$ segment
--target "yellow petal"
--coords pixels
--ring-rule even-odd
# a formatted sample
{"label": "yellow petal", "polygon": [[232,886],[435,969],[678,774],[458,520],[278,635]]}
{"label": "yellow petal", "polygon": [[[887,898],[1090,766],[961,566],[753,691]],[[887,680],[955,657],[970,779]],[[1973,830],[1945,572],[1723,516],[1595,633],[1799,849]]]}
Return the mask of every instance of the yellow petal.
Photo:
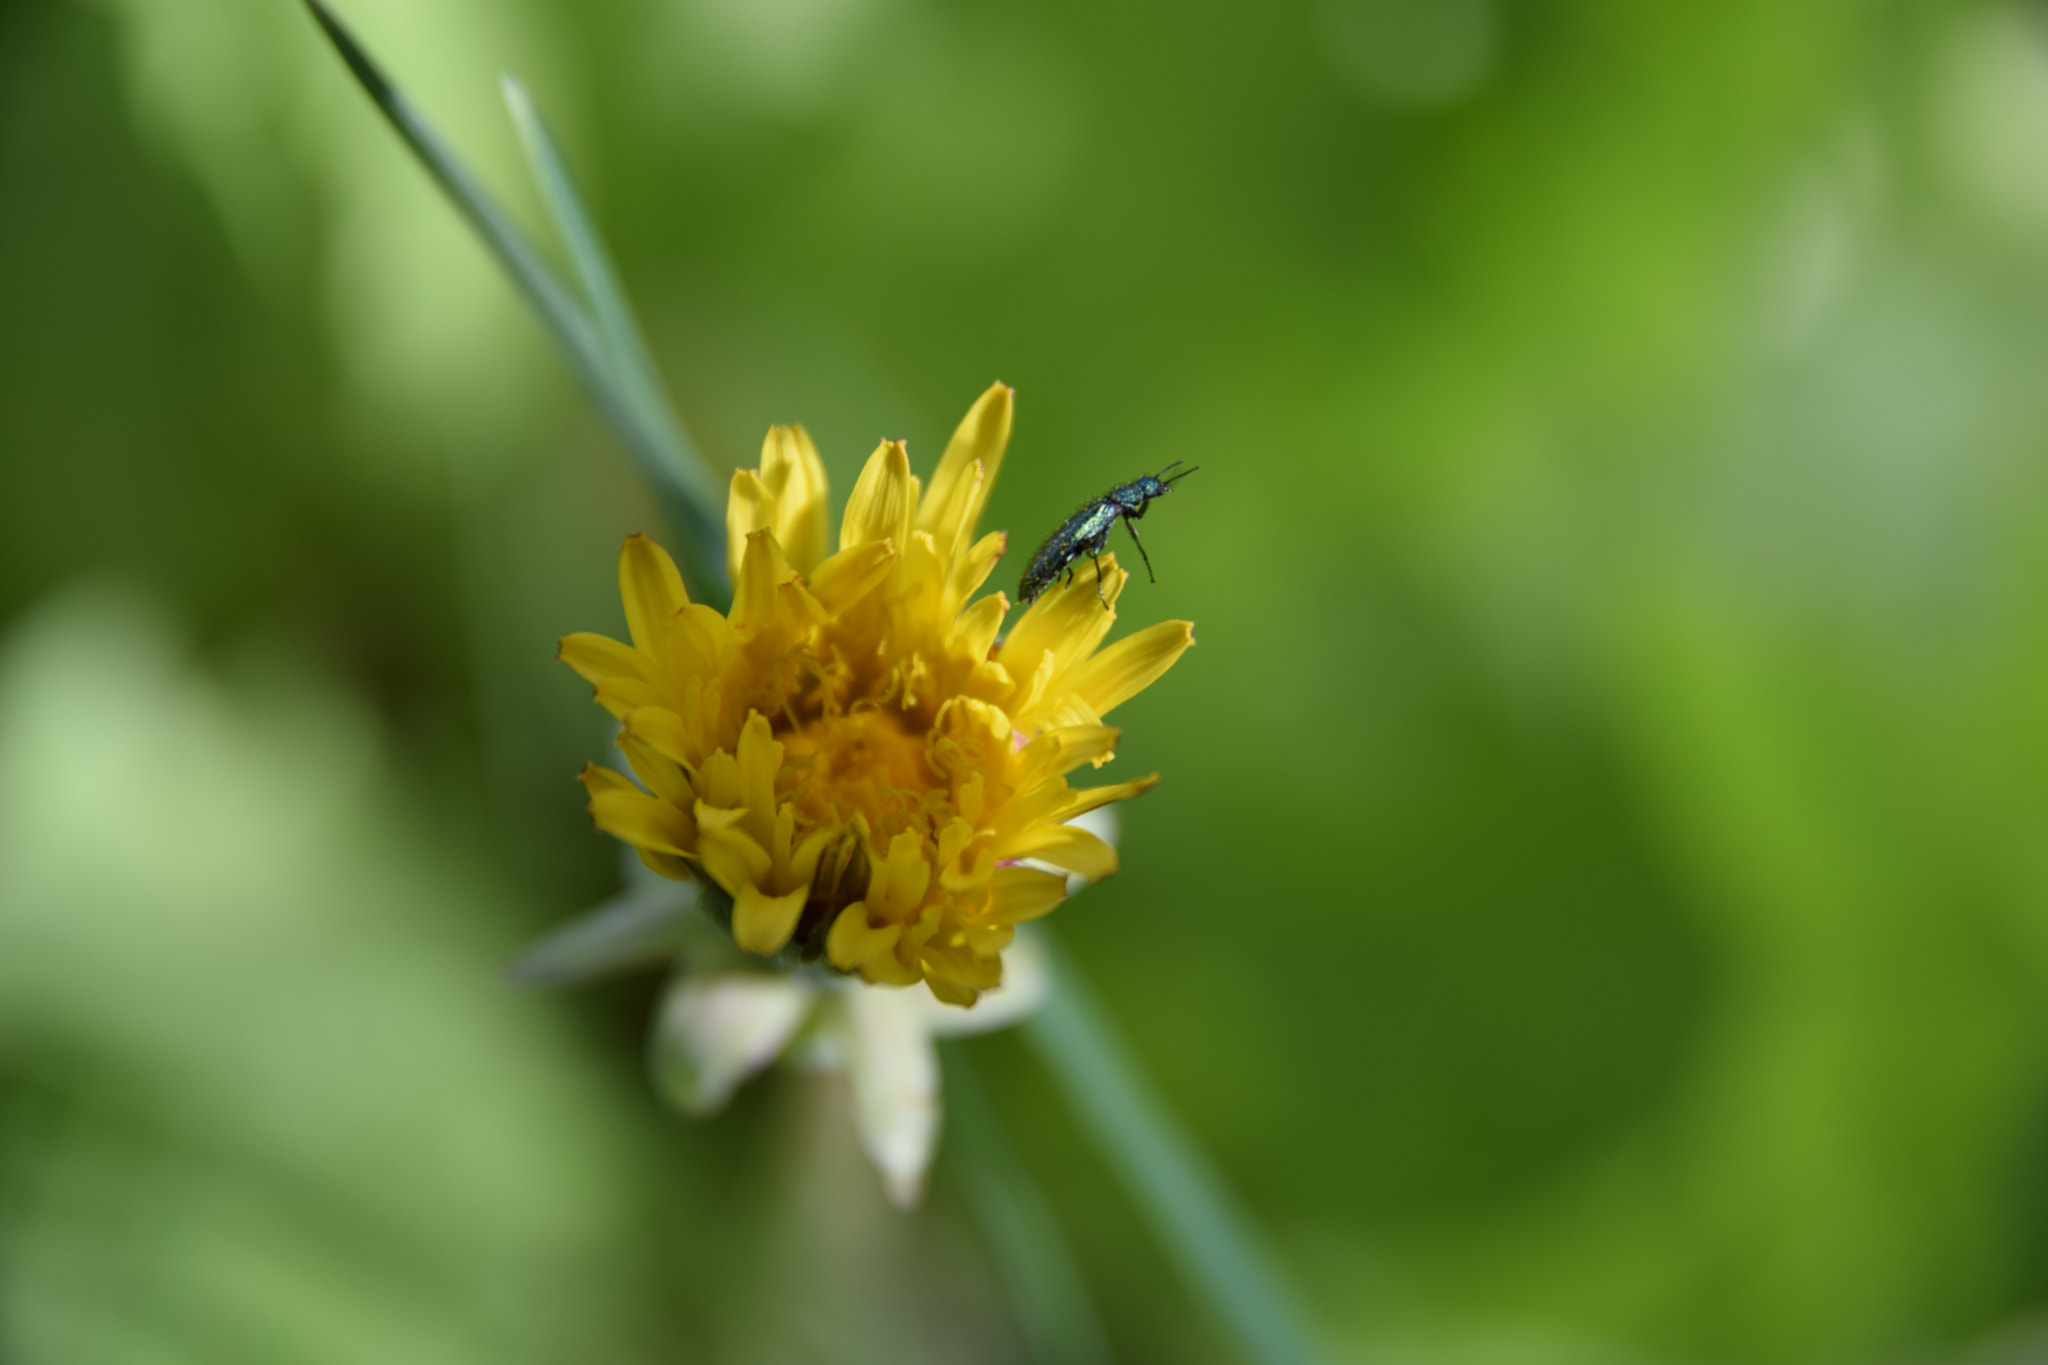
{"label": "yellow petal", "polygon": [[1097,716],[1103,716],[1159,679],[1194,642],[1192,622],[1168,620],[1133,634],[1077,665],[1065,681],[1065,687]]}
{"label": "yellow petal", "polygon": [[1003,858],[1033,858],[1068,870],[1093,881],[1114,874],[1118,865],[1116,851],[1097,836],[1075,826],[1038,824],[1005,841],[997,850]]}
{"label": "yellow petal", "polygon": [[1011,866],[997,869],[993,877],[988,917],[998,924],[1015,924],[1040,917],[1058,905],[1066,895],[1066,877],[1029,868]]}
{"label": "yellow petal", "polygon": [[779,951],[789,940],[799,920],[809,893],[807,886],[777,897],[769,895],[752,886],[744,886],[734,895],[733,930],[735,940],[742,949],[765,956]]}
{"label": "yellow petal", "polygon": [[590,798],[589,809],[593,821],[599,829],[636,848],[679,856],[691,851],[687,846],[692,842],[687,816],[676,808],[638,791],[628,792],[615,790],[596,793]]}
{"label": "yellow petal", "polygon": [[737,828],[749,813],[743,808],[714,807],[700,798],[694,805],[693,815],[701,834],[709,832],[722,833]]}
{"label": "yellow petal", "polygon": [[730,619],[735,627],[743,630],[765,628],[777,616],[779,589],[795,575],[772,531],[762,529],[748,535],[743,551],[740,571],[735,583],[734,603]]}
{"label": "yellow petal", "polygon": [[639,790],[630,779],[615,771],[595,764],[586,764],[577,777],[588,793],[593,795],[602,790]]}
{"label": "yellow petal", "polygon": [[1096,726],[1102,724],[1102,717],[1080,697],[1071,691],[1056,692],[1052,699],[1037,707],[1028,718],[1030,724],[1041,729],[1048,729],[1082,726]]}
{"label": "yellow petal", "polygon": [[735,810],[743,805],[738,765],[730,752],[720,748],[708,757],[699,767],[694,784],[702,800],[710,806]]}
{"label": "yellow petal", "polygon": [[850,496],[842,523],[840,547],[843,551],[861,543],[888,539],[900,546],[907,545],[912,515],[918,500],[916,483],[910,473],[906,449],[901,441],[883,441],[871,455]]}
{"label": "yellow petal", "polygon": [[976,660],[986,659],[1009,605],[1003,593],[995,593],[978,601],[957,617],[950,633],[949,644],[952,648]]}
{"label": "yellow petal", "polygon": [[[946,569],[932,536],[921,531],[911,533],[900,563],[894,589],[899,614],[906,619],[926,619],[938,626],[945,613],[942,597],[946,580]],[[905,705],[913,704],[906,698]]]}
{"label": "yellow petal", "polygon": [[772,739],[772,729],[768,720],[757,712],[751,712],[739,738],[737,755],[741,800],[760,824],[760,833],[765,834],[777,815],[775,780],[783,760],[784,746]]}
{"label": "yellow petal", "polygon": [[1059,812],[1072,801],[1075,792],[1062,777],[1052,777],[1016,794],[998,808],[994,815],[993,826],[997,834],[997,843],[1004,857],[1016,856],[1008,851],[1009,841],[1021,831],[1040,824],[1051,825],[1062,823]]}
{"label": "yellow petal", "polygon": [[867,542],[833,555],[817,566],[810,578],[810,591],[826,610],[836,614],[865,596],[885,579],[898,556],[896,544],[885,540]]}
{"label": "yellow petal", "polygon": [[892,952],[901,935],[900,925],[891,924],[876,928],[868,926],[864,903],[856,903],[841,911],[827,936],[827,955],[833,966],[842,971],[855,971],[877,958]]}
{"label": "yellow petal", "polygon": [[978,992],[970,986],[963,986],[937,971],[929,971],[926,977],[927,984],[935,997],[945,1003],[963,1007],[971,1007],[978,998]]}
{"label": "yellow petal", "polygon": [[709,674],[723,671],[722,652],[735,636],[731,624],[724,614],[704,604],[692,603],[672,619],[672,665],[676,674],[686,678],[693,674]]}
{"label": "yellow petal", "polygon": [[[794,839],[796,814],[794,806],[783,803],[776,812],[768,845],[777,886],[788,887],[795,885],[797,880],[789,875]],[[807,885],[809,879],[802,879]]]}
{"label": "yellow petal", "polygon": [[946,702],[934,718],[932,734],[961,742],[977,752],[989,753],[991,757],[1008,752],[1012,726],[1009,718],[1002,708],[969,697],[956,697]]}
{"label": "yellow petal", "polygon": [[970,477],[971,466],[978,461],[983,467],[980,491],[965,515],[962,535],[971,534],[983,502],[996,479],[1010,435],[1014,412],[1014,391],[1000,382],[993,384],[977,400],[954,433],[932,477],[929,492],[920,507],[918,528],[937,534],[939,522],[961,481]]}
{"label": "yellow petal", "polygon": [[994,958],[1014,940],[1017,931],[1013,925],[972,925],[965,928],[964,935],[968,946],[976,956],[985,959]]}
{"label": "yellow petal", "polygon": [[695,840],[694,825],[686,813],[646,793],[621,774],[590,765],[580,775],[590,797],[589,810],[598,828],[636,847],[674,855],[689,853]]}
{"label": "yellow petal", "polygon": [[1112,727],[1096,724],[1066,726],[1048,730],[1025,746],[1019,756],[1021,767],[1020,782],[1028,782],[1039,777],[1066,774],[1086,762],[1099,767],[1113,758],[1120,731]]}
{"label": "yellow petal", "polygon": [[732,582],[738,583],[748,537],[757,530],[776,530],[778,499],[769,491],[756,471],[742,468],[734,471],[730,485],[727,512],[727,543],[729,576]]}
{"label": "yellow petal", "polygon": [[789,859],[789,875],[792,880],[810,884],[814,883],[818,866],[824,853],[844,836],[842,827],[829,822],[815,827],[795,848]]}
{"label": "yellow petal", "polygon": [[984,886],[997,868],[997,860],[991,844],[985,842],[963,854],[961,859],[942,867],[940,879],[942,888],[957,893],[972,891]]}
{"label": "yellow petal", "polygon": [[772,527],[796,570],[808,574],[824,560],[827,548],[827,480],[820,457],[806,430],[799,425],[774,427],[769,432],[762,451],[761,481],[778,502],[777,515]]}
{"label": "yellow petal", "polygon": [[[1015,673],[1029,674],[1045,651],[1053,652],[1055,673],[1090,654],[1115,622],[1114,606],[1129,576],[1116,562],[1113,554],[1103,555],[1102,595],[1098,597],[1095,564],[1084,558],[1076,567],[1073,584],[1058,581],[1033,602],[1007,637],[997,658]],[[1029,661],[1022,669],[1013,665],[1015,660]],[[1111,609],[1105,610],[1105,597]]]}
{"label": "yellow petal", "polygon": [[702,826],[698,832],[697,851],[711,877],[730,894],[737,898],[744,887],[759,887],[770,875],[771,863],[768,853],[743,831],[736,829],[716,830]]}
{"label": "yellow petal", "polygon": [[689,861],[684,858],[643,848],[635,848],[635,852],[644,866],[659,875],[672,880],[696,880],[696,875]]}
{"label": "yellow petal", "polygon": [[1143,794],[1157,785],[1160,779],[1158,773],[1130,781],[1074,791],[1055,812],[1052,818],[1064,822],[1110,803],[1130,799]]}
{"label": "yellow petal", "polygon": [[922,979],[922,972],[917,968],[901,961],[899,941],[899,951],[879,954],[862,966],[861,971],[863,979],[876,985],[899,986],[914,985]]}
{"label": "yellow petal", "polygon": [[667,657],[670,618],[689,603],[680,574],[669,554],[643,534],[636,534],[626,539],[619,565],[620,587],[632,640],[636,648],[660,661]]}
{"label": "yellow petal", "polygon": [[594,685],[613,677],[625,677],[651,682],[654,676],[647,658],[628,645],[594,633],[577,633],[562,637],[558,643],[558,659]]}
{"label": "yellow petal", "polygon": [[948,590],[952,607],[964,602],[980,588],[1006,551],[1007,533],[993,532],[974,543],[965,553],[955,552]]}
{"label": "yellow petal", "polygon": [[995,871],[995,860],[992,849],[966,818],[957,816],[940,828],[936,860],[942,889],[956,893],[974,891],[984,886]]}
{"label": "yellow petal", "polygon": [[618,745],[639,778],[655,796],[684,812],[692,810],[696,803],[696,798],[681,765],[629,731],[620,735]]}
{"label": "yellow petal", "polygon": [[908,917],[919,908],[930,883],[932,871],[923,854],[922,841],[915,833],[905,832],[897,835],[891,840],[886,858],[872,861],[867,902],[873,912],[889,919],[901,920]]}
{"label": "yellow petal", "polygon": [[779,623],[784,630],[800,633],[828,619],[828,613],[806,587],[801,577],[793,576],[778,588]]}
{"label": "yellow petal", "polygon": [[680,765],[692,766],[688,735],[680,716],[665,707],[649,706],[637,708],[626,716],[625,736],[640,740],[655,752]]}
{"label": "yellow petal", "polygon": [[595,690],[595,698],[600,705],[622,720],[635,709],[666,704],[668,694],[653,684],[638,679],[615,675],[599,683]]}
{"label": "yellow petal", "polygon": [[970,463],[962,474],[943,495],[935,489],[922,499],[918,509],[917,530],[932,537],[944,562],[950,567],[958,546],[970,541],[985,498],[986,476],[983,464],[977,460]]}
{"label": "yellow petal", "polygon": [[1016,691],[1016,684],[1009,672],[996,662],[989,660],[975,664],[962,691],[977,699],[1000,702],[1008,701]]}
{"label": "yellow petal", "polygon": [[993,988],[1000,983],[1001,966],[999,958],[983,958],[964,946],[959,948],[927,949],[919,954],[927,984],[935,995],[947,1003],[965,1006],[972,1006],[981,991]]}
{"label": "yellow petal", "polygon": [[[1035,659],[1027,659],[1020,651],[1012,655],[1007,643],[1000,652],[1008,656],[1008,663],[1024,672],[1026,680],[1021,696],[1015,698],[1010,711],[1021,719],[1035,712],[1051,686],[1055,673],[1057,660],[1051,650],[1041,650]],[[1004,665],[992,664],[997,668]]]}

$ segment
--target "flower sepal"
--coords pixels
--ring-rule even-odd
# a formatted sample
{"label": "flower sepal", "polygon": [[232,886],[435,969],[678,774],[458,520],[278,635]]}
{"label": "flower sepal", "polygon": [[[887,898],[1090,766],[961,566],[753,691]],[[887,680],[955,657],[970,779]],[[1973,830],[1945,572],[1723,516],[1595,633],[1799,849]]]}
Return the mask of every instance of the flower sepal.
{"label": "flower sepal", "polygon": [[658,877],[642,867],[637,859],[628,859],[627,886],[618,896],[552,930],[521,953],[507,970],[513,980],[526,986],[563,987],[641,969],[676,958],[696,955],[705,939],[730,941],[727,931],[705,915],[705,892],[718,890],[707,883]]}
{"label": "flower sepal", "polygon": [[706,941],[675,970],[657,1015],[649,1054],[654,1082],[664,1097],[688,1114],[705,1117],[725,1108],[740,1086],[779,1060],[807,1069],[845,1073],[863,1150],[878,1170],[890,1199],[901,1207],[917,1203],[939,1138],[941,1117],[936,1039],[994,1031],[1019,1022],[1039,1007],[1052,986],[1044,952],[1027,934],[1011,947],[1003,986],[984,993],[972,1010],[943,1003],[923,984],[888,989],[806,964],[788,968],[742,953],[726,938],[721,946]]}

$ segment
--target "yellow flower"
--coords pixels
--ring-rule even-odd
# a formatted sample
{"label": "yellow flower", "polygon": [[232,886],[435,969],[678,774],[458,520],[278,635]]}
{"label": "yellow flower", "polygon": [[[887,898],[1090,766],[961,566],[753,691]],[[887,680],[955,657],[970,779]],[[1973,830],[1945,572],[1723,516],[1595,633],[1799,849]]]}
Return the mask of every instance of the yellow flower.
{"label": "yellow flower", "polygon": [[582,774],[594,820],[667,877],[703,876],[730,896],[732,934],[742,949],[768,956],[788,947],[881,985],[927,984],[941,1000],[965,1006],[996,984],[1016,925],[1049,912],[1066,896],[1066,878],[1045,865],[1094,881],[1117,870],[1114,849],[1070,820],[1151,788],[1157,776],[1077,791],[1066,775],[1112,759],[1118,735],[1102,718],[1163,674],[1193,641],[1189,622],[1162,622],[1102,649],[1128,574],[1105,555],[1099,591],[1093,563],[1039,598],[1000,642],[1008,601],[1000,592],[970,601],[1004,552],[1005,536],[974,534],[1009,438],[1014,395],[998,383],[979,399],[953,436],[927,489],[911,472],[903,443],[883,441],[854,485],[830,555],[824,468],[801,426],[770,430],[759,470],[735,471],[727,510],[735,602],[727,615],[688,599],[673,561],[644,535],[626,540],[619,573],[632,645],[587,633],[563,638],[560,657],[596,687],[596,699],[623,723],[619,744],[638,780],[594,765]]}

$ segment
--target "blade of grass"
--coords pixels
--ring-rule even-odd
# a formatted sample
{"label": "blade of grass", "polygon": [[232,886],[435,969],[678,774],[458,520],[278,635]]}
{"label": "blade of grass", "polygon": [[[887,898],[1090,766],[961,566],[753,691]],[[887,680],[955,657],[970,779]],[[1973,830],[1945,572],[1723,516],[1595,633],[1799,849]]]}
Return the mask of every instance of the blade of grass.
{"label": "blade of grass", "polygon": [[1081,978],[1073,962],[1048,931],[1040,933],[1055,968],[1053,987],[1041,1008],[1022,1027],[1023,1033],[1120,1179],[1196,1300],[1213,1308],[1249,1360],[1265,1365],[1311,1365],[1325,1358],[1276,1265],[1196,1144],[1172,1117]]}
{"label": "blade of grass", "polygon": [[529,245],[525,237],[413,103],[389,79],[324,0],[304,0],[310,12],[365,92],[487,245],[553,337],[570,368],[649,483],[680,534],[679,563],[692,590],[714,601],[725,598],[723,498],[705,496],[716,482],[669,437],[673,422],[651,422],[635,396],[632,384],[614,366],[595,324]]}
{"label": "blade of grass", "polygon": [[[693,503],[718,513],[724,506],[723,488],[674,419],[660,379],[605,248],[546,123],[521,81],[504,73],[500,85],[532,173],[592,311],[598,341],[643,425],[667,449],[667,460],[692,487]],[[722,542],[724,531],[722,517],[688,530],[707,544]]]}
{"label": "blade of grass", "polygon": [[986,1239],[1036,1362],[1040,1365],[1109,1365],[1108,1345],[1067,1247],[1030,1176],[1004,1134],[999,1117],[984,1092],[962,1042],[955,1040],[941,1043],[947,1113],[947,1157]]}

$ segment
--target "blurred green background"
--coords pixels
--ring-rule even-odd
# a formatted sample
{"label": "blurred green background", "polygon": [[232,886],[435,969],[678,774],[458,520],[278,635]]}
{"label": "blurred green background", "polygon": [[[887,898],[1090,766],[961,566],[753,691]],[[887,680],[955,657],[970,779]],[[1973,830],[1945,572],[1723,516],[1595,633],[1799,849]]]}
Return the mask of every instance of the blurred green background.
{"label": "blurred green background", "polygon": [[[1125,712],[1120,772],[1166,775],[1124,821],[1125,871],[1056,917],[1113,1014],[1271,1237],[1345,1359],[1410,1365],[2014,1361],[2048,1354],[2048,25],[2020,4],[1376,0],[1000,5],[963,0],[352,0],[342,12],[518,212],[538,223],[495,83],[520,73],[562,132],[692,434],[719,465],[752,464],[770,422],[808,423],[841,496],[878,437],[905,436],[922,468],[991,379],[1018,386],[1018,428],[989,520],[1014,536],[996,583],[1083,497],[1178,458],[1204,467],[1145,523],[1160,583],[1132,585],[1125,622],[1192,617],[1202,646]],[[17,1362],[1015,1361],[1024,1340],[944,1157],[922,1211],[886,1209],[827,1080],[774,1074],[707,1125],[664,1113],[642,1076],[652,977],[551,997],[512,990],[501,966],[538,932],[617,888],[616,849],[590,829],[573,772],[605,743],[603,716],[552,653],[561,632],[621,627],[612,574],[620,536],[655,523],[629,468],[491,266],[288,0],[15,0],[0,8],[0,1353]],[[990,1092],[1069,1238],[1119,1359],[1229,1360],[1028,1053],[1002,1035],[972,1045]]]}

